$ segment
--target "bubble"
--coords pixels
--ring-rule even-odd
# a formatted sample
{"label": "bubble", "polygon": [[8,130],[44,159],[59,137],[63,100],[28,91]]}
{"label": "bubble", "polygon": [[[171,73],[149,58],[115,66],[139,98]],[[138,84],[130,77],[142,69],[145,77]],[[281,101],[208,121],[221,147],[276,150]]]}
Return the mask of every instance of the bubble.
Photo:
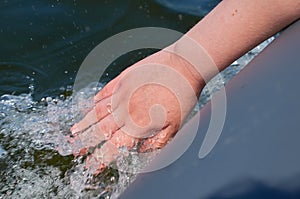
{"label": "bubble", "polygon": [[112,113],[112,107],[111,103],[109,103],[106,105],[108,113]]}
{"label": "bubble", "polygon": [[7,153],[0,145],[0,159],[4,159],[6,157]]}
{"label": "bubble", "polygon": [[107,131],[109,132],[103,132],[104,135],[106,140],[110,139],[112,136],[112,130]]}
{"label": "bubble", "polygon": [[121,147],[119,147],[118,150],[123,156],[128,157],[129,156],[129,152],[127,147],[125,146]]}

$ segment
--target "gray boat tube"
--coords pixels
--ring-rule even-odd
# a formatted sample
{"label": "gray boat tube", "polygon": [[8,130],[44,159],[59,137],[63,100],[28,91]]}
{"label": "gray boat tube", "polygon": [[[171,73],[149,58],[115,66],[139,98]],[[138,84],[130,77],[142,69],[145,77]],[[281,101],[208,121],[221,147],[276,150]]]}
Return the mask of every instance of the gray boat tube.
{"label": "gray boat tube", "polygon": [[[200,122],[192,118],[181,131],[187,130],[191,126],[199,124],[198,132],[192,144],[182,156],[169,166],[153,172],[139,174],[137,178],[119,198],[126,199],[142,199],[165,198],[180,199],[185,198],[189,199],[216,198],[300,198],[300,190],[300,106],[299,78],[300,72],[300,22],[299,20],[288,28],[273,42],[255,58],[235,77],[225,86],[227,98],[227,109],[224,127],[221,136],[212,151],[203,159],[198,158],[199,149],[202,144],[204,136],[203,129],[207,129],[210,118],[211,103],[206,104],[200,111],[201,117]],[[185,136],[183,132],[177,136]]]}

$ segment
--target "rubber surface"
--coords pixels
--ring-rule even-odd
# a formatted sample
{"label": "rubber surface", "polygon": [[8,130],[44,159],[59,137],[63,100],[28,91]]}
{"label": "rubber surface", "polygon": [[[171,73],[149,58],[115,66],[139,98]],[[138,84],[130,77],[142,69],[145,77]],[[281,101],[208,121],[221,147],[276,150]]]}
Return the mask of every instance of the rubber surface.
{"label": "rubber surface", "polygon": [[[189,199],[212,198],[300,198],[300,158],[299,154],[300,148],[300,101],[299,86],[300,60],[299,56],[300,48],[300,20],[287,29],[243,70],[225,86],[227,97],[227,112],[225,124],[220,139],[210,154],[203,159],[198,159],[198,153],[203,140],[205,131],[209,123],[211,109],[209,102],[201,111],[200,127],[193,143],[181,158],[166,168],[153,172],[139,175],[136,181],[122,194],[120,198],[127,199],[141,198],[145,199],[162,198],[170,198],[174,199],[185,198]],[[199,121],[192,119],[178,136],[183,136],[188,127],[194,125]]]}

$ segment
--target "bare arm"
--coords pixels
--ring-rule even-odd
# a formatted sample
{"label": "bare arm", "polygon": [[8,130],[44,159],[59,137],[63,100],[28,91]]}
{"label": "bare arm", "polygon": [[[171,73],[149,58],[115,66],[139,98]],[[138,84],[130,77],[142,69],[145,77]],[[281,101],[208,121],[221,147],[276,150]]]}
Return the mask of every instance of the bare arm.
{"label": "bare arm", "polygon": [[224,0],[202,20],[186,34],[194,39],[205,48],[221,71],[235,60],[241,56],[264,40],[278,32],[292,22],[300,18],[300,0]]}

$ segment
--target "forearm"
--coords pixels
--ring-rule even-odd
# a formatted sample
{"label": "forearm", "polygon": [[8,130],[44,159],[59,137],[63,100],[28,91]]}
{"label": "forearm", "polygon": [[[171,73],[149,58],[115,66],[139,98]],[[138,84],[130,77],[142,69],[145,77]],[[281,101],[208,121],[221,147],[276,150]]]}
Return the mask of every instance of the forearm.
{"label": "forearm", "polygon": [[211,12],[180,39],[172,45],[157,53],[141,61],[136,64],[157,63],[167,65],[173,68],[189,82],[199,96],[202,89],[209,80],[214,76],[252,48],[300,17],[300,0],[288,0],[284,1],[280,0],[224,0]]}
{"label": "forearm", "polygon": [[235,60],[260,43],[300,17],[300,0],[224,0],[211,12],[189,31],[186,35],[194,40],[206,50],[209,55],[213,60],[220,71],[224,69]]}

